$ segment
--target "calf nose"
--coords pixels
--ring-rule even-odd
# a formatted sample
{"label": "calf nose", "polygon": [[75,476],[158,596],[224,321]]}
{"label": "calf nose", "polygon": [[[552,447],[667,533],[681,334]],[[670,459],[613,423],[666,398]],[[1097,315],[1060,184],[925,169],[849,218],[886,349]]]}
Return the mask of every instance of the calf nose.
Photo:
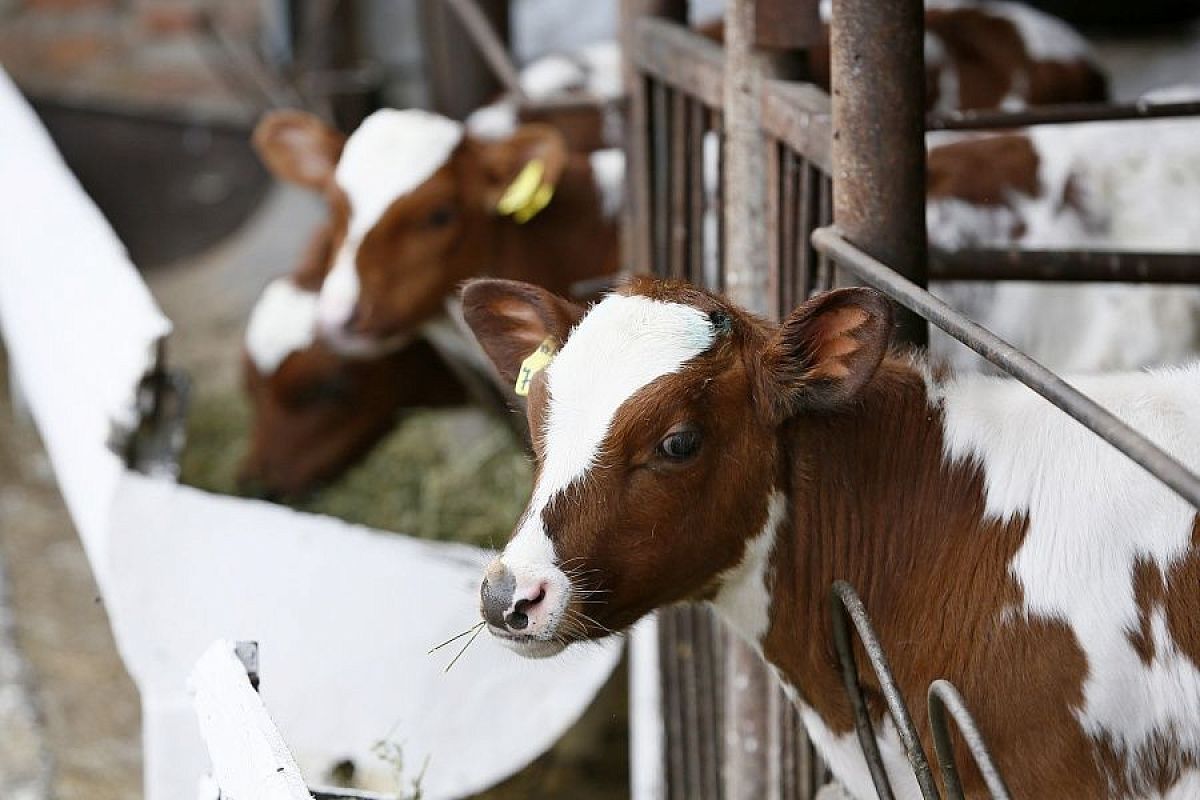
{"label": "calf nose", "polygon": [[542,581],[529,586],[518,587],[514,574],[497,559],[488,568],[481,586],[481,610],[486,621],[494,627],[515,632],[524,631],[530,625],[530,616],[546,597],[546,586]]}
{"label": "calf nose", "polygon": [[506,627],[505,617],[512,603],[516,585],[515,576],[497,559],[488,568],[481,586],[481,610],[486,622],[501,629]]}

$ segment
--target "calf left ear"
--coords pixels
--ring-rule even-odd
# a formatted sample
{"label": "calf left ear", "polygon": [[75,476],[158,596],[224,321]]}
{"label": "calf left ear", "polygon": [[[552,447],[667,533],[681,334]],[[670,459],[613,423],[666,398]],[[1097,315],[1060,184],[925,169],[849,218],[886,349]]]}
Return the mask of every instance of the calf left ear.
{"label": "calf left ear", "polygon": [[770,422],[777,423],[802,410],[833,410],[851,402],[873,376],[889,346],[892,323],[892,305],[883,295],[871,289],[851,288],[832,291],[819,295],[796,308],[781,325],[768,345],[762,359],[763,377],[759,403]]}
{"label": "calf left ear", "polygon": [[462,291],[463,313],[466,322],[506,383],[513,386],[518,395],[527,394],[529,384],[536,373],[546,366],[556,350],[564,343],[570,330],[584,316],[584,309],[540,287],[527,283],[497,279],[478,279],[467,283]]}
{"label": "calf left ear", "polygon": [[523,224],[531,219],[550,202],[567,163],[568,153],[564,138],[558,130],[548,125],[532,123],[523,125],[505,140],[485,144],[483,155],[487,184],[485,199],[488,210]]}

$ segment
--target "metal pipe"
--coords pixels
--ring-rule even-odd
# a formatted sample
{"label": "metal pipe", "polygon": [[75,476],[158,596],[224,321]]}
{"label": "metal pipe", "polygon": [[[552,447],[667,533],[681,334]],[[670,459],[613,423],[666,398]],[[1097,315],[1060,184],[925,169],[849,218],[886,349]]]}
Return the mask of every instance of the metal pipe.
{"label": "metal pipe", "polygon": [[934,249],[930,254],[928,277],[932,280],[991,281],[1004,280],[1083,282],[1108,282],[1194,284],[1200,283],[1200,253],[1176,253],[1097,250],[1031,250],[1015,248],[970,248],[952,251]]}
{"label": "metal pipe", "polygon": [[[831,22],[831,81],[833,136],[832,148],[834,220],[847,239],[890,266],[917,285],[925,285],[926,255],[925,190],[924,12],[921,0],[833,0]],[[928,342],[927,324],[917,315],[902,310],[897,319],[901,339],[920,346]]]}
{"label": "metal pipe", "polygon": [[980,110],[955,111],[929,115],[926,120],[927,130],[964,130],[1007,129],[1033,125],[1098,121],[1111,121],[1194,116],[1200,115],[1200,102],[1157,103],[1144,101],[1121,104],[1068,104],[1041,106],[1018,111]]}
{"label": "metal pipe", "polygon": [[445,0],[458,18],[500,83],[520,102],[526,101],[527,97],[520,84],[519,75],[504,43],[492,27],[486,16],[473,0]]}
{"label": "metal pipe", "polygon": [[958,690],[950,682],[939,678],[931,684],[928,691],[928,709],[935,750],[948,800],[963,800],[964,794],[954,759],[953,743],[947,722],[947,713],[954,720],[972,755],[988,790],[994,800],[1009,800],[1010,794],[993,760],[981,733]]}
{"label": "metal pipe", "polygon": [[1056,374],[897,273],[886,265],[853,245],[834,228],[823,228],[813,232],[812,240],[817,249],[828,254],[867,283],[936,325],[1038,393],[1137,463],[1191,504],[1200,510],[1200,478],[1149,440],[1095,402],[1071,386]]}
{"label": "metal pipe", "polygon": [[859,680],[847,618],[852,622],[879,682],[889,711],[924,800],[939,800],[940,796],[927,758],[904,700],[877,635],[861,600],[851,585],[839,579],[832,584],[831,619],[844,686],[854,711],[856,729],[880,800],[890,800],[893,795]]}

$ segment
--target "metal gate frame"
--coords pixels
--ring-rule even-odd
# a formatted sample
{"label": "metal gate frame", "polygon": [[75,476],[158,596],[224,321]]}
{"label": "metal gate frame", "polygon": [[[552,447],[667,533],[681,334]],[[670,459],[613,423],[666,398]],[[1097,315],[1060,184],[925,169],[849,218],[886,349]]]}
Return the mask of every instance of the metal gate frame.
{"label": "metal gate frame", "polygon": [[[918,0],[835,0],[831,38],[834,99],[813,86],[785,79],[769,48],[803,48],[813,42],[817,0],[728,0],[724,49],[687,29],[685,0],[622,0],[622,33],[630,107],[629,156],[630,193],[625,223],[627,262],[638,273],[684,279],[722,292],[752,310],[778,320],[799,302],[848,275],[887,294],[899,307],[907,340],[922,343],[930,321],[1055,404],[1200,509],[1200,478],[1051,372],[923,290],[925,280],[1047,280],[1200,283],[1200,254],[999,249],[925,253],[925,130],[930,129],[994,129],[1035,124],[1200,115],[1200,104],[1048,107],[1019,112],[970,112],[924,118],[923,107],[922,3]],[[826,776],[793,709],[754,652],[729,635],[706,608],[688,607],[659,613],[658,638],[663,713],[665,797],[706,800],[810,800]],[[881,798],[891,797],[862,696],[848,631],[853,623],[880,682],[889,687],[889,710],[907,748],[925,798],[939,798],[937,784],[862,603],[848,585],[833,586],[834,626],[846,689],[857,710],[857,729]],[[954,719],[994,798],[1008,797],[981,736],[955,687],[938,680],[928,694],[934,745],[947,797],[961,797],[947,723]],[[720,137],[719,181],[704,161],[705,137]],[[706,263],[706,248],[717,251],[717,269]]]}

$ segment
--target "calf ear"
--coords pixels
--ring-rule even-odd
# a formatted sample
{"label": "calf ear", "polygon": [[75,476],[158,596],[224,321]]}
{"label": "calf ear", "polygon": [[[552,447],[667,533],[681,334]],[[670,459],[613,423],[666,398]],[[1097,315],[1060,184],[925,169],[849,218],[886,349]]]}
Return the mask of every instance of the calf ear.
{"label": "calf ear", "polygon": [[323,190],[332,180],[335,168],[346,140],[345,136],[312,114],[295,110],[281,110],[267,113],[255,128],[252,139],[256,151],[270,172],[281,180],[316,190]]}
{"label": "calf ear", "polygon": [[463,313],[466,322],[504,380],[514,386],[524,363],[546,343],[548,356],[565,341],[570,330],[584,314],[584,309],[537,286],[521,282],[496,279],[478,279],[467,283],[462,291]]}
{"label": "calf ear", "polygon": [[777,423],[800,411],[835,409],[852,401],[874,374],[888,348],[892,324],[892,305],[883,295],[871,289],[851,288],[827,292],[808,301],[795,309],[781,325],[769,343],[763,357],[762,409],[770,421]]}
{"label": "calf ear", "polygon": [[531,219],[549,203],[567,163],[568,153],[565,141],[561,133],[549,125],[531,123],[520,126],[508,139],[484,144],[482,154],[486,183],[484,202],[488,210],[522,223]]}

